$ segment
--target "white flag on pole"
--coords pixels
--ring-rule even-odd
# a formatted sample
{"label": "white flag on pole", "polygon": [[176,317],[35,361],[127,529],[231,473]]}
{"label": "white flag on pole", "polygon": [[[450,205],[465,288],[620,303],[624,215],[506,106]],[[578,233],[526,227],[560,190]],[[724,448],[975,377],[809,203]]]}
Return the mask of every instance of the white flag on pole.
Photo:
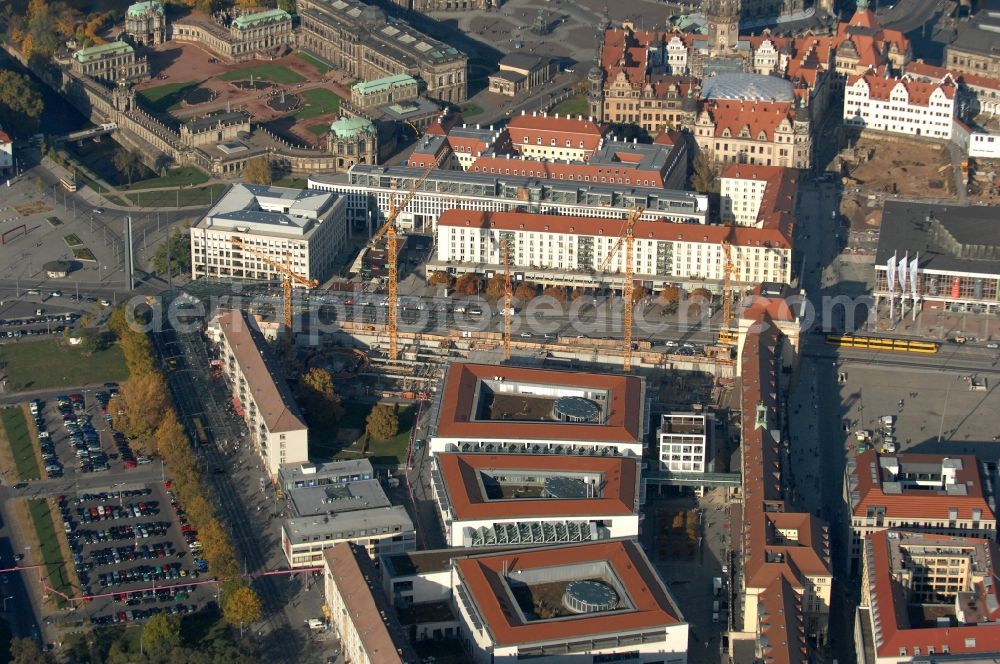
{"label": "white flag on pole", "polygon": [[896,272],[896,253],[894,252],[893,256],[887,260],[887,284],[890,295],[894,294],[895,290]]}
{"label": "white flag on pole", "polygon": [[905,296],[907,288],[906,287],[908,267],[909,267],[908,250],[907,252],[902,260],[898,264],[898,272],[899,284],[901,296]]}
{"label": "white flag on pole", "polygon": [[910,271],[910,276],[909,276],[913,301],[916,302],[918,298],[917,273],[919,258],[919,252],[911,262],[909,267]]}

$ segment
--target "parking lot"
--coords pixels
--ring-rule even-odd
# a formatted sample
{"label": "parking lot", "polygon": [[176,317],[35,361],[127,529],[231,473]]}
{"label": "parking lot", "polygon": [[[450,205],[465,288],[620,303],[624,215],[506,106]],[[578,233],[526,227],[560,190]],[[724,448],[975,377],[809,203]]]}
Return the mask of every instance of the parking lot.
{"label": "parking lot", "polygon": [[103,490],[56,497],[73,557],[73,563],[80,580],[82,594],[86,597],[85,614],[93,624],[109,624],[143,620],[158,612],[182,614],[197,610],[216,597],[215,583],[201,576],[207,571],[207,563],[201,556],[201,545],[196,532],[188,523],[184,508],[176,499],[168,481],[164,485],[118,484]]}

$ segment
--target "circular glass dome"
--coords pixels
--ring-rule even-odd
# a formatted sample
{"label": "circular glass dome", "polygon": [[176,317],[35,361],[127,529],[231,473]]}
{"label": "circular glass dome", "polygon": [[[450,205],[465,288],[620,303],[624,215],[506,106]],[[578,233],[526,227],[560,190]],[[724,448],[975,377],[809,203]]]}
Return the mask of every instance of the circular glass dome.
{"label": "circular glass dome", "polygon": [[562,397],[556,400],[553,406],[553,415],[555,419],[566,422],[597,422],[600,415],[600,408],[596,402],[586,398],[573,396],[574,397]]}
{"label": "circular glass dome", "polygon": [[577,614],[598,612],[614,610],[617,606],[619,599],[617,592],[609,585],[598,581],[590,580],[586,581],[575,581],[568,584],[563,596],[563,604],[569,610]]}

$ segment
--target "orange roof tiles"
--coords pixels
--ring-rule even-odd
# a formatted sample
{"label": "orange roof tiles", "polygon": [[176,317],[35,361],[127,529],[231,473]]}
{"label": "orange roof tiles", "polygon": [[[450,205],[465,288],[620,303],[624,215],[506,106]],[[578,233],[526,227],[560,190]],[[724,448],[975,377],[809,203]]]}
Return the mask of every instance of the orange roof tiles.
{"label": "orange roof tiles", "polygon": [[756,180],[764,180],[768,182],[760,202],[757,221],[763,229],[777,229],[787,237],[791,238],[795,221],[795,209],[797,198],[798,170],[784,167],[736,163],[727,165],[722,172],[721,178]]}
{"label": "orange roof tiles", "polygon": [[760,608],[758,618],[761,638],[758,643],[762,656],[762,661],[772,664],[807,664],[809,660],[805,626],[800,600],[795,590],[784,577],[776,579],[759,594],[758,599]]}
{"label": "orange roof tiles", "polygon": [[731,137],[739,137],[744,128],[748,129],[750,138],[756,140],[762,132],[766,141],[773,141],[775,132],[783,122],[787,121],[790,127],[794,119],[794,108],[791,102],[772,102],[732,100],[719,99],[706,102],[703,106],[703,111],[708,113],[714,124],[714,137],[722,137],[724,130],[728,129]]}
{"label": "orange roof tiles", "polygon": [[[633,540],[607,540],[600,542],[569,546],[557,546],[499,554],[487,554],[455,560],[455,565],[471,600],[476,606],[496,644],[505,646],[618,634],[624,631],[663,628],[682,623],[683,619],[652,566]],[[558,620],[529,621],[522,620],[503,579],[504,571],[515,578],[519,570],[555,568],[584,564],[590,562],[605,562],[610,565],[634,607],[609,613],[582,614]]]}
{"label": "orange roof tiles", "polygon": [[[456,362],[449,366],[441,397],[436,436],[441,437],[500,438],[508,440],[566,440],[634,444],[639,441],[642,431],[642,380],[635,376],[535,369]],[[495,378],[500,377],[507,381],[518,381],[547,385],[608,390],[610,394],[606,405],[607,415],[604,424],[579,424],[560,422],[514,421],[476,421],[473,409],[481,381]]]}
{"label": "orange roof tiles", "polygon": [[221,329],[225,336],[247,384],[247,388],[256,404],[260,414],[271,433],[304,430],[306,426],[301,417],[297,406],[283,378],[272,374],[263,354],[264,341],[252,327],[247,313],[238,309],[220,313],[218,320]]}
{"label": "orange roof tiles", "polygon": [[870,99],[888,101],[895,90],[901,86],[907,93],[907,103],[913,105],[928,106],[934,92],[940,89],[948,99],[954,98],[955,86],[950,83],[931,83],[903,78],[886,78],[884,66],[876,71],[872,71],[849,78],[848,85],[853,87],[859,80],[863,80],[868,87]]}
{"label": "orange roof tiles", "polygon": [[875,14],[870,10],[860,10],[856,11],[850,22],[838,24],[838,33],[833,43],[835,49],[844,54],[852,48],[855,52],[862,67],[875,67],[884,64],[890,51],[905,55],[910,49],[910,41],[900,31],[882,28]]}
{"label": "orange roof tiles", "polygon": [[[619,516],[636,514],[638,509],[637,499],[638,461],[632,458],[585,457],[548,455],[482,454],[464,454],[443,452],[437,455],[437,462],[456,520],[474,520],[588,516]],[[601,494],[590,498],[572,499],[538,498],[532,499],[490,500],[483,493],[479,474],[484,471],[533,471],[543,475],[557,476],[561,473],[585,473],[602,476]]]}
{"label": "orange roof tiles", "polygon": [[515,150],[527,140],[527,145],[536,146],[540,138],[544,147],[549,147],[552,140],[556,141],[555,147],[562,147],[567,139],[571,139],[573,148],[578,149],[583,141],[583,149],[596,150],[607,131],[607,127],[598,124],[591,120],[568,117],[558,117],[547,115],[530,115],[524,114],[512,118],[508,124],[507,130]]}
{"label": "orange roof tiles", "polygon": [[372,562],[364,548],[349,542],[342,542],[324,550],[324,559],[353,625],[358,634],[360,643],[370,661],[388,664],[407,664],[417,661],[416,655],[381,590],[376,571]]}
{"label": "orange roof tiles", "polygon": [[[438,226],[449,226],[506,230],[524,230],[535,232],[618,237],[623,231],[623,221],[619,219],[607,219],[561,215],[553,215],[513,212],[491,212],[454,209],[443,212],[438,221]],[[639,239],[718,244],[727,239],[735,246],[768,246],[778,248],[789,248],[791,241],[791,223],[785,223],[785,217],[781,215],[780,226],[774,227],[768,225],[763,228],[697,224],[684,224],[661,221],[637,221],[634,227],[634,236]]]}
{"label": "orange roof tiles", "polygon": [[478,157],[467,170],[475,172],[504,174],[513,171],[517,173],[523,172],[529,177],[587,182],[608,181],[612,182],[620,178],[627,184],[657,187],[664,187],[664,172],[668,163],[664,160],[664,170],[652,169],[640,170],[637,163],[628,163],[632,160],[638,161],[643,159],[645,155],[622,153],[616,155],[622,163],[604,164],[540,160],[518,158],[514,159],[491,155]]}
{"label": "orange roof tiles", "polygon": [[[869,583],[873,583],[871,612],[879,628],[875,633],[875,648],[879,657],[899,657],[904,647],[908,655],[915,655],[914,648],[920,648],[927,654],[930,646],[940,653],[946,649],[951,657],[967,654],[991,654],[1000,653],[1000,623],[983,623],[972,625],[941,627],[910,628],[906,595],[900,584],[895,581],[890,561],[890,531],[880,531],[869,535],[865,545],[873,548],[870,559],[874,564],[874,570],[869,571]],[[991,560],[996,561],[1000,553],[994,541],[985,541],[991,552]],[[994,592],[999,581],[994,561],[992,575]],[[947,537],[921,534],[923,538]],[[977,541],[972,538],[961,538]]]}
{"label": "orange roof tiles", "polygon": [[973,509],[981,510],[981,520],[993,520],[995,516],[984,495],[977,458],[970,455],[901,454],[884,457],[897,459],[903,473],[908,464],[934,467],[940,470],[942,462],[946,459],[960,460],[962,468],[955,473],[955,484],[964,487],[965,495],[950,493],[943,489],[916,488],[910,489],[904,488],[898,493],[890,493],[883,490],[883,482],[893,481],[887,470],[880,464],[880,455],[873,449],[856,456],[855,466],[851,473],[851,481],[856,483],[857,503],[850,508],[854,516],[864,517],[869,507],[883,507],[887,518],[898,519],[948,519],[950,509],[957,509],[957,519],[969,520],[973,518]]}

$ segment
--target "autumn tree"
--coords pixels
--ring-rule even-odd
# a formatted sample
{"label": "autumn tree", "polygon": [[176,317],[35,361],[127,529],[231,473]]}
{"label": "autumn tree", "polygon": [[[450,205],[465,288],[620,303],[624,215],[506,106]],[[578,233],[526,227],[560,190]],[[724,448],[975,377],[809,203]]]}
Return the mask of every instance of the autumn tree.
{"label": "autumn tree", "polygon": [[433,271],[428,278],[428,284],[434,286],[438,286],[442,285],[448,288],[452,287],[454,283],[454,279],[448,272],[441,270]]}
{"label": "autumn tree", "polygon": [[42,98],[32,82],[28,77],[9,70],[0,70],[0,127],[15,135],[25,135],[37,132],[44,105]]}
{"label": "autumn tree", "polygon": [[695,159],[693,167],[693,173],[691,179],[691,185],[698,192],[704,194],[712,192],[717,193],[719,189],[718,175],[718,171],[714,160],[707,150],[701,150]]}
{"label": "autumn tree", "polygon": [[50,3],[46,0],[30,0],[27,9],[27,30],[30,41],[26,38],[22,43],[22,51],[29,60],[32,54],[50,55],[54,53],[58,45],[55,25],[50,8]]}
{"label": "autumn tree", "polygon": [[560,302],[565,302],[567,298],[566,289],[562,287],[551,286],[544,289],[542,293],[543,296],[550,297]]}
{"label": "autumn tree", "polygon": [[239,625],[242,633],[243,627],[258,620],[262,617],[262,603],[256,592],[248,586],[244,585],[229,594],[224,601],[223,614],[227,622],[233,625]]}
{"label": "autumn tree", "polygon": [[466,273],[457,279],[454,286],[455,291],[461,294],[468,295],[476,295],[480,293],[482,289],[482,279],[478,274],[472,273]]}
{"label": "autumn tree", "polygon": [[660,292],[659,297],[662,302],[666,304],[677,303],[680,299],[681,293],[679,288],[675,286],[665,286]]}
{"label": "autumn tree", "polygon": [[633,288],[632,299],[633,303],[637,303],[641,301],[650,296],[650,291],[643,287]]}
{"label": "autumn tree", "polygon": [[345,413],[341,398],[334,389],[332,377],[329,371],[320,367],[314,367],[301,377],[298,387],[298,396],[299,400],[310,426],[321,427],[331,427],[336,425],[343,417]]}
{"label": "autumn tree", "polygon": [[374,407],[366,420],[366,431],[373,438],[377,440],[387,440],[393,437],[398,433],[399,425],[398,417],[395,405],[379,404]]}
{"label": "autumn tree", "polygon": [[165,381],[158,373],[148,372],[141,374],[133,374],[122,387],[120,394],[111,400],[109,409],[113,416],[114,427],[129,436],[137,437],[137,446],[145,451],[151,451],[154,443],[153,437],[168,406]]}
{"label": "autumn tree", "polygon": [[184,430],[175,413],[171,411],[164,416],[156,430],[154,436],[158,451],[168,462],[172,462],[180,458],[180,456],[188,451],[190,446]]}
{"label": "autumn tree", "polygon": [[248,161],[244,169],[243,176],[246,181],[252,184],[263,185],[270,185],[273,179],[273,175],[271,166],[266,157],[262,156]]}
{"label": "autumn tree", "polygon": [[180,624],[175,618],[164,613],[158,613],[151,617],[142,629],[141,638],[143,648],[146,653],[153,657],[157,657],[168,654],[173,648],[181,644]]}
{"label": "autumn tree", "polygon": [[529,282],[521,282],[514,291],[513,296],[519,300],[524,301],[530,300],[537,296],[538,293],[535,285]]}
{"label": "autumn tree", "polygon": [[485,296],[489,301],[496,301],[504,297],[505,283],[506,279],[504,273],[497,273],[486,283]]}
{"label": "autumn tree", "polygon": [[698,300],[705,301],[710,303],[712,300],[712,293],[708,290],[704,288],[699,288],[690,292],[689,299],[694,300]]}

